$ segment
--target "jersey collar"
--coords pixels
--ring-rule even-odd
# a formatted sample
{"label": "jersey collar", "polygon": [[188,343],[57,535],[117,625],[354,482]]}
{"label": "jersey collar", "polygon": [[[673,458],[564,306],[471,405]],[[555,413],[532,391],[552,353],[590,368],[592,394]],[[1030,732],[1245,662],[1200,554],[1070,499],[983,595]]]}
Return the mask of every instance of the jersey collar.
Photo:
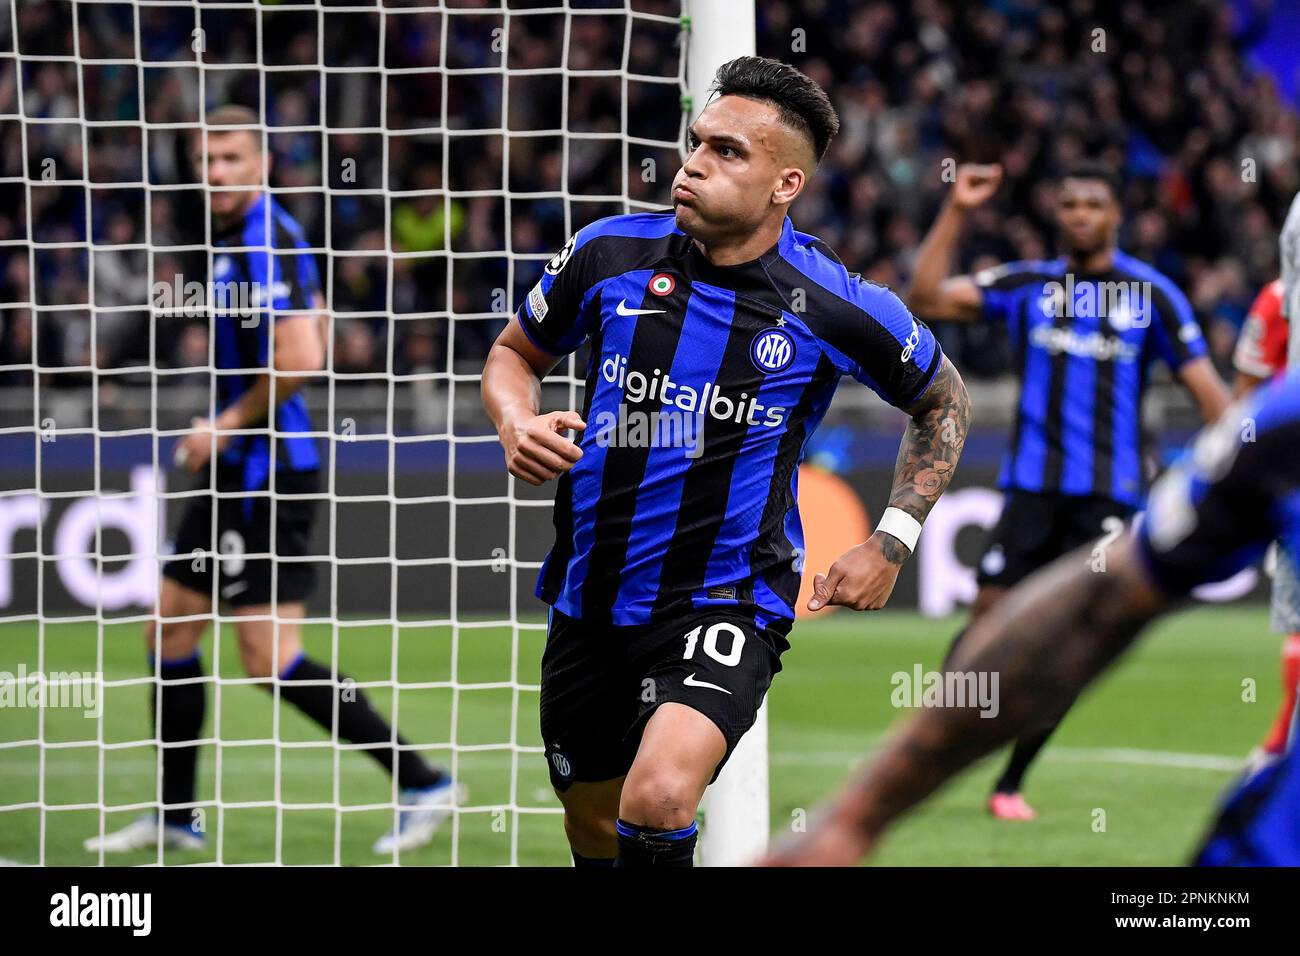
{"label": "jersey collar", "polygon": [[767,271],[774,261],[789,253],[797,243],[796,235],[788,215],[783,221],[781,233],[776,243],[755,259],[734,265],[720,266],[713,263],[702,253],[693,241],[688,239],[687,265],[691,278],[740,294],[754,295],[772,291],[774,286]]}
{"label": "jersey collar", "polygon": [[268,197],[267,192],[261,192],[241,217],[219,231],[214,231],[214,236],[221,238],[234,238],[242,234],[250,222],[261,223],[266,214],[265,208]]}

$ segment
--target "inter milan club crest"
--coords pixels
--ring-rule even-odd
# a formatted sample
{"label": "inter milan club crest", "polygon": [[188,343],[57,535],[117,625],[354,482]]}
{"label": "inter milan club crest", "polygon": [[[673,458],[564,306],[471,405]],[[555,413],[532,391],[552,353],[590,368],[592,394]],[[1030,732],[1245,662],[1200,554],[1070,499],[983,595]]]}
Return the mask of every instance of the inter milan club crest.
{"label": "inter milan club crest", "polygon": [[652,293],[658,296],[667,296],[675,289],[675,281],[670,275],[663,273],[658,273],[652,277],[649,284],[649,288]]}
{"label": "inter milan club crest", "polygon": [[791,365],[795,355],[795,347],[792,337],[781,328],[769,328],[758,333],[751,344],[750,353],[753,363],[759,370],[769,373],[781,372]]}
{"label": "inter milan club crest", "polygon": [[572,767],[568,758],[561,751],[556,750],[551,753],[550,758],[551,762],[556,774],[563,780],[569,780],[572,776]]}

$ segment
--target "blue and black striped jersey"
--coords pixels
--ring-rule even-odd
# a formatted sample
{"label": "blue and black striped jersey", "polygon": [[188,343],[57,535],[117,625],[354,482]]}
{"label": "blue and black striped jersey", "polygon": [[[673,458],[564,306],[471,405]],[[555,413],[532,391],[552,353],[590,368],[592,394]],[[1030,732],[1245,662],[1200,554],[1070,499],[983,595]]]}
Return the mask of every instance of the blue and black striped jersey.
{"label": "blue and black striped jersey", "polygon": [[1160,358],[1174,371],[1189,360],[1207,354],[1205,341],[1187,300],[1169,279],[1145,264],[1117,250],[1111,270],[1093,276],[1070,273],[1065,259],[1011,263],[976,274],[975,281],[983,291],[983,313],[988,319],[1005,323],[1016,352],[1021,391],[1011,444],[1003,464],[999,484],[1007,489],[1102,497],[1136,508],[1143,497],[1140,426],[1141,402],[1151,364]]}
{"label": "blue and black striped jersey", "polygon": [[896,407],[912,405],[930,383],[942,358],[937,342],[891,291],[849,272],[819,239],[796,231],[787,218],[778,242],[755,261],[724,267],[713,265],[666,212],[604,218],[580,230],[550,262],[515,314],[531,341],[548,352],[564,355],[591,339],[583,415],[582,458],[558,483],[554,519],[557,538],[539,577],[537,595],[568,616],[623,625],[644,623],[689,606],[744,604],[754,606],[761,621],[793,617],[803,560],[803,540],[797,505],[797,466],[843,375],[854,376]]}
{"label": "blue and black striped jersey", "polygon": [[[215,235],[212,284],[214,299],[214,347],[218,378],[217,385],[218,411],[227,407],[247,391],[256,376],[265,372],[269,363],[269,338],[273,322],[287,315],[312,310],[314,297],[320,290],[319,274],[312,254],[292,251],[309,247],[300,227],[274,199],[264,193],[251,205],[241,221]],[[313,429],[304,399],[299,391],[275,409],[275,456],[278,470],[304,471],[319,468],[319,454],[313,437],[295,434]],[[264,489],[268,483],[272,449],[269,435],[235,436],[220,457],[222,465],[241,469],[245,490]]]}

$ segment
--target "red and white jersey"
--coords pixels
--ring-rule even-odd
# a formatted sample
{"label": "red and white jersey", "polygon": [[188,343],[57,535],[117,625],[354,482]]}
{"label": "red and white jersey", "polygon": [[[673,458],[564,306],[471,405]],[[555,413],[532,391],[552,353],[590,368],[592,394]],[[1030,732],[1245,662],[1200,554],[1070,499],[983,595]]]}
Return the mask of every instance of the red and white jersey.
{"label": "red and white jersey", "polygon": [[1261,290],[1248,313],[1235,349],[1233,363],[1237,371],[1258,378],[1268,379],[1283,371],[1287,366],[1288,322],[1282,311],[1283,286],[1280,279],[1270,283]]}

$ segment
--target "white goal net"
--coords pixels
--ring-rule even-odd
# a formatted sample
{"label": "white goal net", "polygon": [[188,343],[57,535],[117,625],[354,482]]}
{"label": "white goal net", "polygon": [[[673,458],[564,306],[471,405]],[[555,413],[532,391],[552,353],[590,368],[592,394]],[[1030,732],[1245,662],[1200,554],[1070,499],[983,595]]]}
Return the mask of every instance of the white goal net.
{"label": "white goal net", "polygon": [[[0,0],[0,860],[21,863],[276,863],[565,864],[569,858],[541,756],[536,709],[544,620],[531,588],[550,538],[550,490],[509,482],[477,392],[487,347],[548,259],[577,228],[603,215],[666,206],[686,123],[689,20],[678,0],[433,0],[209,2],[150,0]],[[212,416],[218,399],[213,305],[206,284],[219,255],[207,211],[207,170],[193,166],[187,145],[218,105],[252,107],[271,166],[269,193],[300,224],[320,274],[328,319],[325,371],[304,389],[323,475],[308,560],[316,572],[303,629],[306,654],[330,668],[341,694],[363,692],[411,749],[469,789],[429,847],[376,857],[370,845],[394,823],[398,784],[355,746],[339,743],[243,670],[232,610],[218,601],[201,648],[206,705],[192,817],[205,848],[88,852],[83,845],[156,810],[162,799],[158,722],[150,705],[160,673],[142,638],[155,613],[160,563],[186,504],[214,488],[175,467],[172,452],[195,416]],[[582,354],[546,384],[546,407],[580,407]],[[218,565],[258,555],[204,554]],[[285,436],[263,427],[249,433],[279,444]],[[271,477],[269,508],[284,506]]]}

